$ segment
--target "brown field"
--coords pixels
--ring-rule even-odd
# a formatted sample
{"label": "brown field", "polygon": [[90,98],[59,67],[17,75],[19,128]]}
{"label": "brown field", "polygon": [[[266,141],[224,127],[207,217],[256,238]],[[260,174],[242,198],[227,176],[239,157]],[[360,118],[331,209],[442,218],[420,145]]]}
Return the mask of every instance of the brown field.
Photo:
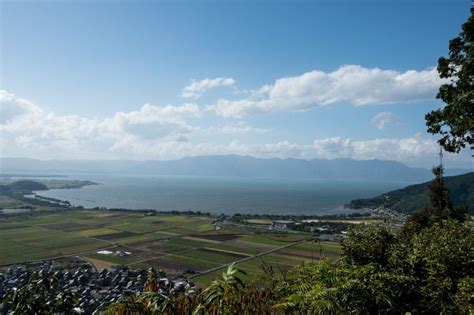
{"label": "brown field", "polygon": [[84,260],[92,264],[96,270],[100,271],[104,269],[109,269],[116,264],[109,262],[93,258],[87,257],[82,257]]}
{"label": "brown field", "polygon": [[152,265],[162,270],[185,270],[189,268],[195,268],[192,265],[184,263],[178,263],[174,261],[169,260],[165,258],[159,258],[151,260],[146,263]]}

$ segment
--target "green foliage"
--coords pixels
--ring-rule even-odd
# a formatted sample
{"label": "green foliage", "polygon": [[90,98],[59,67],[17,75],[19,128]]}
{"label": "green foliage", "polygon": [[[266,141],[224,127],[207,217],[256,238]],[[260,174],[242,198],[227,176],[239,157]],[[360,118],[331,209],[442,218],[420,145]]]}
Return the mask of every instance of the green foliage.
{"label": "green foliage", "polygon": [[438,313],[455,313],[459,311],[459,307],[455,297],[458,291],[459,284],[464,277],[473,275],[474,267],[474,238],[471,231],[466,225],[454,220],[446,220],[438,222],[427,228],[422,229],[419,233],[413,235],[409,243],[402,239],[394,248],[389,261],[391,270],[395,273],[412,276],[414,283],[413,292],[407,292],[411,310],[420,310]]}
{"label": "green foliage", "polygon": [[455,297],[455,302],[458,306],[459,310],[464,314],[474,314],[474,277],[467,276],[460,280],[458,284],[458,291]]}
{"label": "green foliage", "polygon": [[363,265],[354,265],[343,261],[336,263],[327,261],[317,264],[303,265],[291,273],[280,289],[285,297],[277,307],[283,309],[287,312],[297,313],[304,309],[309,314],[365,314],[386,313],[394,310],[394,303],[401,300],[405,287],[409,282],[409,278],[380,270],[379,266],[373,264]]}
{"label": "green foliage", "polygon": [[222,279],[216,279],[211,284],[204,292],[205,296],[205,304],[200,304],[196,310],[195,314],[201,314],[204,309],[219,309],[218,314],[226,314],[233,309],[230,306],[232,300],[234,300],[240,293],[240,289],[245,286],[243,282],[239,277],[238,274],[247,274],[242,270],[236,268],[233,262],[222,275]]}
{"label": "green foliage", "polygon": [[461,278],[473,273],[474,269],[474,236],[468,228],[456,221],[450,220],[434,224],[433,227],[424,230],[413,238],[412,243],[412,247],[407,258],[408,261],[418,268],[421,274],[417,274],[420,286],[419,289],[422,295],[422,299],[429,308],[436,312],[448,313],[457,311],[453,297],[457,291],[457,284]]}
{"label": "green foliage", "polygon": [[367,227],[356,227],[349,230],[348,237],[342,244],[343,251],[347,260],[353,264],[364,265],[372,263],[384,266],[387,264],[388,256],[395,239],[394,235],[385,227],[372,225]]}
{"label": "green foliage", "polygon": [[[289,274],[279,289],[283,299],[276,307],[289,312],[305,310],[312,314],[380,314],[425,313],[442,314],[462,313],[472,307],[474,256],[474,239],[469,227],[455,220],[440,220],[412,237],[408,244],[404,238],[395,238],[389,232],[379,227],[357,230],[350,233],[344,245],[344,251],[348,255],[347,259],[335,263],[328,261],[316,264],[303,265]],[[386,251],[381,251],[382,244],[387,244]],[[380,260],[379,255],[386,258]]]}
{"label": "green foliage", "polygon": [[135,297],[131,296],[126,298],[122,299],[115,303],[110,305],[105,311],[105,315],[150,315],[154,312],[150,309],[140,301],[138,301]]}
{"label": "green foliage", "polygon": [[459,152],[467,144],[474,145],[474,7],[471,7],[471,15],[463,25],[462,30],[459,36],[451,40],[449,44],[449,58],[441,57],[438,61],[438,66],[437,68],[440,78],[447,79],[447,83],[442,84],[436,97],[442,100],[446,105],[445,107],[428,113],[425,117],[428,132],[442,135],[438,142],[447,152]]}
{"label": "green foliage", "polygon": [[[13,305],[13,315],[34,314],[51,314],[56,313],[71,314],[76,296],[69,291],[60,290],[58,281],[53,275],[45,273],[37,275],[31,278],[28,283],[14,292],[13,296],[6,296],[3,302]],[[57,294],[54,292],[61,292]]]}

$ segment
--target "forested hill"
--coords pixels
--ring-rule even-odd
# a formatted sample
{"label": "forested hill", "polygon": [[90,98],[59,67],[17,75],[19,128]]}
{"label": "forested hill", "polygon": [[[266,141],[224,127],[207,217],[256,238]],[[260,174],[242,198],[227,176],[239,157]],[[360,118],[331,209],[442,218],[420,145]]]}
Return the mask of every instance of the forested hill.
{"label": "forested hill", "polygon": [[[410,213],[416,210],[429,206],[428,188],[429,182],[413,185],[386,193],[373,198],[365,199],[357,199],[350,202],[346,207],[355,209],[368,208],[374,208],[384,206],[393,210],[405,213]],[[454,206],[467,205],[470,213],[474,213],[474,172],[456,176],[445,177],[445,186],[449,189],[449,193]]]}

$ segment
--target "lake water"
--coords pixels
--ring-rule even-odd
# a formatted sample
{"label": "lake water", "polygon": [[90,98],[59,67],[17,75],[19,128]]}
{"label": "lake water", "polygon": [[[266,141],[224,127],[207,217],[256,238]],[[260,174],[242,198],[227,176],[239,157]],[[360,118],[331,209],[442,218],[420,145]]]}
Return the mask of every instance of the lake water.
{"label": "lake water", "polygon": [[371,197],[407,185],[402,183],[378,182],[302,180],[288,179],[260,179],[217,177],[155,176],[115,176],[93,175],[75,175],[68,179],[90,180],[101,184],[77,189],[56,189],[37,193],[42,196],[51,197],[68,201],[75,205],[80,205],[88,208],[100,206],[110,208],[145,209],[153,209],[165,211],[173,210],[184,211],[188,210],[227,214],[238,213],[298,214],[322,215],[349,212],[341,207],[352,199],[359,198]]}

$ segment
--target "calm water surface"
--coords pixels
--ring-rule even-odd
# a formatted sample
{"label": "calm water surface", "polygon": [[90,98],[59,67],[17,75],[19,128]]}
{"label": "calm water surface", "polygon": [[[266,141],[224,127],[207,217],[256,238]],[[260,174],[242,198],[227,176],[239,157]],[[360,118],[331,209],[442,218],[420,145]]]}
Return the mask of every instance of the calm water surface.
{"label": "calm water surface", "polygon": [[340,181],[297,180],[293,179],[259,179],[219,177],[154,176],[119,176],[89,175],[73,175],[69,179],[91,180],[101,184],[77,189],[57,189],[38,192],[39,195],[67,200],[72,204],[87,207],[101,206],[111,208],[174,210],[184,211],[189,210],[231,214],[236,213],[300,214],[312,214],[316,215],[347,212],[341,206],[355,198],[372,197],[384,192],[405,186],[403,183]]}

